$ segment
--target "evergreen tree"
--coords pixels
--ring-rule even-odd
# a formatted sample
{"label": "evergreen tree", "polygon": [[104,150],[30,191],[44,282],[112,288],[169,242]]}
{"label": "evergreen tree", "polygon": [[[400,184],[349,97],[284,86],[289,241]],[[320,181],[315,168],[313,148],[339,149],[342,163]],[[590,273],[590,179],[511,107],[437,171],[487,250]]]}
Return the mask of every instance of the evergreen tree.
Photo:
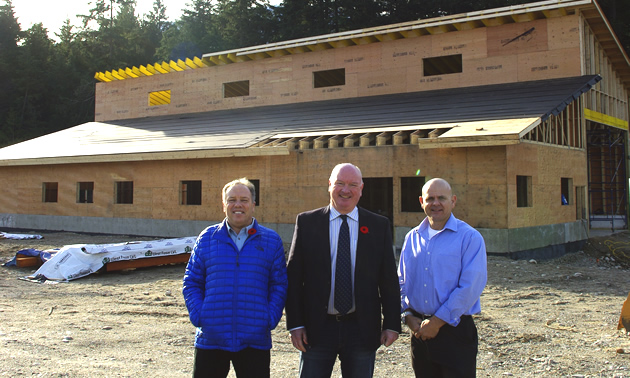
{"label": "evergreen tree", "polygon": [[16,86],[15,79],[18,73],[18,44],[21,40],[22,33],[17,18],[16,20],[14,9],[11,0],[5,0],[5,4],[0,6],[0,118],[0,146],[11,144],[20,140],[18,130],[20,126],[15,96]]}
{"label": "evergreen tree", "polygon": [[221,40],[221,50],[227,50],[268,43],[273,40],[274,28],[273,12],[267,1],[245,0],[218,0],[217,9],[215,19],[217,26],[217,30]]}
{"label": "evergreen tree", "polygon": [[192,4],[187,4],[189,8],[184,9],[182,17],[163,33],[163,37],[157,55],[163,60],[171,60],[184,59],[187,57],[201,56],[205,53],[220,50],[221,43],[216,29],[214,8],[210,0],[193,0]]}
{"label": "evergreen tree", "polygon": [[[528,1],[516,0],[285,0],[277,7],[271,6],[267,0],[191,0],[180,19],[168,22],[164,0],[154,0],[153,10],[144,16],[135,15],[136,0],[93,0],[89,14],[81,16],[82,25],[71,25],[68,19],[56,36],[59,42],[52,41],[41,24],[37,24],[26,31],[22,31],[10,0],[0,0],[0,146],[2,146],[90,121],[94,119],[94,106],[95,72],[149,64],[162,61],[199,57],[206,53],[370,27],[527,3]],[[625,50],[630,51],[630,9],[624,0],[597,0]]]}

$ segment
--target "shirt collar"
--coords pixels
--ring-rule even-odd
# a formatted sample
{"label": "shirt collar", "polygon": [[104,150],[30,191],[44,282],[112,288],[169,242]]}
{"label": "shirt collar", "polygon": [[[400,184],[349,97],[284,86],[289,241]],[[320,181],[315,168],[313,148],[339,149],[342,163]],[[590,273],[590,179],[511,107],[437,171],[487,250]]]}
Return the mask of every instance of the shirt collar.
{"label": "shirt collar", "polygon": [[[255,218],[252,218],[252,223],[242,229],[241,228],[241,233],[244,229],[246,231],[244,232],[249,232],[250,229],[254,227],[255,222]],[[229,224],[229,223],[227,220],[227,218],[225,218],[225,223],[229,233],[233,233],[236,234],[236,233]]]}
{"label": "shirt collar", "polygon": [[[355,221],[358,221],[358,207],[355,206],[353,210],[349,213],[347,214],[348,218],[349,218]],[[341,215],[333,206],[330,206],[330,215],[329,220],[333,220]]]}
{"label": "shirt collar", "polygon": [[[457,219],[451,212],[451,214],[444,227],[441,231],[445,229],[448,229],[455,232],[457,231]],[[430,227],[430,223],[429,222],[428,217],[425,217],[423,221],[419,224],[418,232],[422,232]]]}

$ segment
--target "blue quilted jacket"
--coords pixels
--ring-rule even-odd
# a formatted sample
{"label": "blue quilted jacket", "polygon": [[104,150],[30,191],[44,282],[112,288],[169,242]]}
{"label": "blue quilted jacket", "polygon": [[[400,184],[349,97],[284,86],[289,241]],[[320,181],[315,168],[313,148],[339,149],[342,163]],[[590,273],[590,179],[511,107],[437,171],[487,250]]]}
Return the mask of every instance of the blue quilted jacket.
{"label": "blue quilted jacket", "polygon": [[222,223],[208,227],[198,236],[185,272],[183,283],[183,294],[191,322],[197,329],[195,347],[203,349],[218,349],[235,352],[249,347],[257,349],[268,350],[272,347],[271,330],[275,328],[281,318],[286,299],[287,283],[285,256],[282,240],[276,232],[260,225],[255,220],[249,236],[240,252],[229,235],[225,219]]}

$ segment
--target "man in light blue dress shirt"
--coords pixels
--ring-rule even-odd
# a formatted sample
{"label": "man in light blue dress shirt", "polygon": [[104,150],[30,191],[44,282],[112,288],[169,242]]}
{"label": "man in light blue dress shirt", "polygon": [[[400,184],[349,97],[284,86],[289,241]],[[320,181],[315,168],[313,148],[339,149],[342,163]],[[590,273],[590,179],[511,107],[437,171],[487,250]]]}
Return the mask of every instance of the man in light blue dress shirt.
{"label": "man in light blue dress shirt", "polygon": [[478,346],[477,330],[471,315],[480,313],[480,296],[487,282],[487,265],[485,243],[480,233],[451,214],[457,199],[447,181],[436,177],[422,187],[422,195],[419,199],[427,217],[406,235],[401,253],[398,271],[401,290],[401,308],[404,321],[412,333],[411,341],[412,363],[416,377],[475,377]]}

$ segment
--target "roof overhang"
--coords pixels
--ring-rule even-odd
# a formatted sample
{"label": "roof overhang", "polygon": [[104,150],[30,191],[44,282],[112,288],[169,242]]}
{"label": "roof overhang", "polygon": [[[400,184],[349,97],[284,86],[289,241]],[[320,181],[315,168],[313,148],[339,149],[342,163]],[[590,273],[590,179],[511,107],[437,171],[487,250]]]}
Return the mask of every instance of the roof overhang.
{"label": "roof overhang", "polygon": [[264,149],[230,148],[211,150],[179,151],[167,152],[145,153],[112,154],[102,155],[64,156],[53,157],[31,158],[11,160],[0,160],[0,166],[22,166],[45,165],[68,164],[103,163],[129,162],[138,161],[152,161],[175,160],[243,157],[266,156],[288,155],[290,151],[285,147],[279,147],[272,149]]}
{"label": "roof overhang", "polygon": [[[521,138],[541,122],[541,118],[523,118],[519,119],[502,119],[466,122],[449,123],[438,123],[411,125],[392,127],[384,127],[357,129],[347,129],[313,132],[279,134],[272,136],[269,146],[286,146],[291,144],[277,142],[283,140],[295,140],[299,149],[299,141],[322,141],[326,139],[336,138],[340,139],[355,138],[360,142],[362,138],[372,138],[378,141],[374,144],[379,145],[378,138],[392,138],[396,135],[407,133],[412,140],[408,144],[416,144],[422,149],[429,148],[460,147],[519,144]],[[422,138],[420,131],[426,131],[427,138]],[[407,144],[394,142],[391,144]]]}

